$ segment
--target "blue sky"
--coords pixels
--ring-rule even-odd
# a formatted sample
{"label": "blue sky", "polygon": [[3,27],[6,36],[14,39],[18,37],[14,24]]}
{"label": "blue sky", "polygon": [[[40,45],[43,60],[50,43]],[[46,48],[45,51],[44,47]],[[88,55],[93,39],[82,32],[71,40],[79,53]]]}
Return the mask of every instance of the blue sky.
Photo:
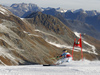
{"label": "blue sky", "polygon": [[55,8],[60,7],[66,9],[80,9],[81,8],[87,10],[96,10],[100,11],[100,6],[99,8],[100,4],[100,0],[4,0],[0,1],[1,4],[6,4],[19,3],[23,3],[21,2],[28,3],[32,3],[36,4],[40,7],[54,7]]}

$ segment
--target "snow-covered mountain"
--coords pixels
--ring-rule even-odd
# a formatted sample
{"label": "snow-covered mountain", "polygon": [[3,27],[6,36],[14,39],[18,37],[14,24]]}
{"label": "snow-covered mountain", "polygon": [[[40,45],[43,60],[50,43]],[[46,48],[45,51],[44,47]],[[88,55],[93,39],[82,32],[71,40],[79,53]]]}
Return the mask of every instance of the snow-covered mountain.
{"label": "snow-covered mountain", "polygon": [[[29,13],[29,14],[32,13],[33,11],[45,11],[45,10],[49,10],[52,9],[52,7],[47,7],[47,8],[39,7],[39,6],[37,6],[36,4],[32,4],[32,3],[19,3],[19,4],[16,3],[11,5],[10,7],[9,6],[5,6],[7,9],[10,10],[12,13],[15,14],[16,16],[19,16],[19,17],[25,17]],[[76,11],[75,9],[67,10],[67,8],[66,9],[60,8],[59,6],[58,8],[54,8],[57,12],[66,13],[66,12],[78,13],[78,12],[81,12],[81,13],[87,14],[88,16],[94,16],[100,14],[99,12],[96,11],[96,10],[83,10],[83,9],[77,9]],[[30,13],[29,12],[30,12]],[[27,13],[27,14],[26,14]],[[26,15],[25,14],[26,14]]]}
{"label": "snow-covered mountain", "polygon": [[73,13],[77,13],[80,12],[88,15],[89,16],[94,16],[100,14],[100,13],[95,10],[88,10],[79,9],[75,10],[67,10]]}
{"label": "snow-covered mountain", "polygon": [[[59,8],[54,8],[57,12],[66,13],[66,12],[79,13],[80,12],[88,15],[89,16],[94,16],[100,14],[100,13],[95,10],[89,10],[77,9],[76,10],[74,9],[69,10],[58,7]],[[54,9],[50,7],[46,7],[48,8],[42,8],[41,7],[42,11]]]}
{"label": "snow-covered mountain", "polygon": [[86,13],[90,16],[94,16],[100,14],[100,13],[95,10],[90,10],[92,11],[86,11]]}
{"label": "snow-covered mountain", "polygon": [[86,11],[82,9],[79,9],[72,11],[72,13],[76,13],[81,12],[86,14]]}
{"label": "snow-covered mountain", "polygon": [[49,10],[54,9],[58,12],[64,13],[68,11],[65,9],[59,8],[61,7],[55,8],[48,7],[46,8],[41,8],[42,10],[42,12],[46,10]]}
{"label": "snow-covered mountain", "polygon": [[67,10],[65,9],[63,9],[59,7],[60,8],[56,8],[56,11],[63,13],[67,12]]}
{"label": "snow-covered mountain", "polygon": [[[61,21],[73,31],[75,31],[81,33],[86,33],[86,34],[91,36],[95,38],[100,40],[100,33],[98,30],[97,32],[97,27],[99,30],[99,26],[97,25],[96,25],[95,24],[98,24],[100,23],[97,23],[100,21],[97,20],[99,20],[99,18],[96,17],[100,17],[99,16],[95,17],[96,16],[92,17],[94,16],[87,16],[86,12],[85,14],[81,12],[73,13],[70,11],[65,12],[67,13],[62,13],[55,11],[57,10],[53,8],[53,9],[43,11],[42,13],[49,15],[51,15],[57,17],[59,20],[60,18],[60,22]],[[94,23],[95,26],[93,26],[84,22],[85,21],[89,22],[92,23],[93,22]],[[89,19],[85,18],[88,17],[89,17]],[[98,19],[93,19],[94,17],[95,18],[96,18]],[[93,21],[98,21],[96,23],[95,22]],[[90,21],[92,20],[92,22],[91,22]]]}
{"label": "snow-covered mountain", "polygon": [[[32,64],[39,63],[43,64],[48,63],[52,63],[55,61],[51,59],[48,58],[52,58],[58,50],[58,54],[59,53],[58,49],[59,50],[62,48],[58,48],[52,45],[51,45],[45,41],[41,36],[40,38],[40,34],[36,32],[34,26],[31,26],[31,24],[25,20],[24,19],[20,19],[20,18],[14,15],[9,11],[4,8],[5,7],[0,6],[0,64],[5,65],[11,65],[28,64]],[[53,51],[53,54],[50,53]],[[38,36],[35,36],[36,35]]]}
{"label": "snow-covered mountain", "polygon": [[[97,35],[95,35],[96,34],[100,34],[100,26],[99,27],[100,21],[100,13],[99,13],[96,11],[86,11],[82,9],[76,10],[70,11],[72,10],[67,10],[67,12],[63,13],[57,12],[56,9],[52,8],[54,9],[46,10],[44,10],[43,13],[46,14],[54,16],[58,18],[66,25],[71,29],[73,30],[77,30],[77,32],[80,31],[84,32],[87,31],[87,28],[91,28],[94,29],[92,32],[90,29],[90,33],[87,35],[89,35],[95,38],[100,40],[100,38],[100,35],[95,36]],[[94,32],[97,32],[93,35],[92,35]],[[83,28],[81,27],[79,26],[83,26]],[[97,36],[99,36],[99,37],[97,37]],[[84,29],[86,30],[83,30]],[[95,30],[97,30],[95,31],[94,30]]]}
{"label": "snow-covered mountain", "polygon": [[42,11],[47,10],[53,9],[50,7],[45,8],[41,7]]}
{"label": "snow-covered mountain", "polygon": [[[1,5],[0,8],[0,64],[3,65],[12,65],[29,64],[52,64],[56,62],[58,60],[54,59],[56,60],[49,59],[58,55],[60,55],[63,49],[69,49],[67,50],[71,53],[72,48],[69,48],[69,46],[73,46],[74,38],[78,38],[72,31],[57,18],[50,15],[47,15],[40,12],[35,12],[28,15],[26,19],[22,18],[20,18],[14,15],[9,11],[3,7]],[[100,51],[99,52],[100,47],[96,44],[93,42],[92,44],[87,37],[86,36],[84,40],[88,39],[88,43],[90,44],[87,44],[83,42],[83,47],[85,50],[83,54],[84,54],[84,58],[91,60],[95,59],[99,59],[99,55]],[[75,55],[74,56],[75,60],[80,60],[80,56],[79,58],[80,52],[78,48],[78,51],[75,51]],[[63,47],[61,47],[57,46],[49,42],[52,42],[58,44]],[[94,45],[96,49],[95,50],[95,51],[93,50],[93,46],[90,45]],[[98,41],[96,42],[95,38],[94,40],[92,40],[99,44],[100,42]],[[63,46],[65,45],[66,47]],[[94,54],[93,51],[95,52]],[[98,54],[95,54],[96,53]]]}
{"label": "snow-covered mountain", "polygon": [[100,25],[99,27],[100,22],[100,18],[98,17],[100,17],[100,13],[94,10],[92,11],[85,11],[81,9],[79,10],[75,10],[77,11],[63,13],[62,15],[65,19],[76,20],[81,21],[81,22],[89,24],[89,25],[94,27],[96,30],[100,32]]}
{"label": "snow-covered mountain", "polygon": [[[30,13],[29,14],[34,11],[42,11],[40,7],[39,8],[36,4],[28,3],[30,4],[24,3],[18,3],[20,4],[14,3],[16,4],[12,4],[10,7],[6,6],[5,7],[15,15],[19,17],[25,17],[24,14],[26,13]],[[29,11],[30,11],[30,12],[29,12]]]}

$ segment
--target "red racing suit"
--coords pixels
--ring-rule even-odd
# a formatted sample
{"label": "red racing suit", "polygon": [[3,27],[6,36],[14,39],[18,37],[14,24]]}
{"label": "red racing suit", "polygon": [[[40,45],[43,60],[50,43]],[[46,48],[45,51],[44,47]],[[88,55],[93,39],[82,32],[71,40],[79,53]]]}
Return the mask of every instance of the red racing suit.
{"label": "red racing suit", "polygon": [[64,54],[60,55],[60,57],[64,56],[64,58],[68,58],[73,56],[71,54],[66,52],[67,53],[62,53]]}

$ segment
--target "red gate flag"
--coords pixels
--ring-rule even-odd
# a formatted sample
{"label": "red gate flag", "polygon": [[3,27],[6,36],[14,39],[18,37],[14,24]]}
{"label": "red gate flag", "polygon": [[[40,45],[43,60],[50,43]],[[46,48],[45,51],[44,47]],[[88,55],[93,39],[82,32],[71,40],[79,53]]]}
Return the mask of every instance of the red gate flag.
{"label": "red gate flag", "polygon": [[73,55],[74,47],[80,47],[81,49],[81,57],[83,61],[83,57],[82,46],[82,42],[81,35],[80,33],[80,37],[78,41],[76,43],[76,39],[75,38],[73,48],[72,53],[72,57],[73,59]]}
{"label": "red gate flag", "polygon": [[[74,45],[75,47],[81,47],[82,48],[82,42],[81,42],[81,37],[80,37],[80,39],[77,41],[77,43],[76,43],[76,39],[74,40]],[[81,36],[81,35],[80,35]]]}

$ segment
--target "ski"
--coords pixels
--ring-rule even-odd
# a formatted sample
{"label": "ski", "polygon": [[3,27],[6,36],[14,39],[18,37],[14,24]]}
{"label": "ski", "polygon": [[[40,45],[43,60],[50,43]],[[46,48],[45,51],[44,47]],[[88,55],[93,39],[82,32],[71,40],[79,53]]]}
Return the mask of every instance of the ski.
{"label": "ski", "polygon": [[46,64],[42,66],[65,66],[67,65],[63,65],[53,64]]}

